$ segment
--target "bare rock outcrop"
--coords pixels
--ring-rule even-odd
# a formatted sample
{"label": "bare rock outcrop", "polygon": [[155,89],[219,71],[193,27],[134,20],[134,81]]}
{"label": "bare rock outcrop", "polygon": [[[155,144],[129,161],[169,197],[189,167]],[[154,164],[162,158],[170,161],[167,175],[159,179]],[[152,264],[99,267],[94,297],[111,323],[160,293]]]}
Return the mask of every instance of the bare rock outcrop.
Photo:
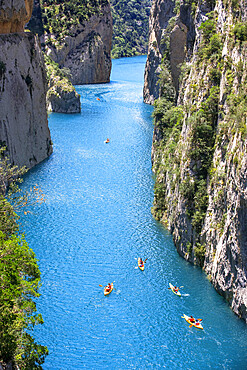
{"label": "bare rock outcrop", "polygon": [[52,112],[63,113],[81,113],[80,96],[75,90],[74,87],[68,89],[63,87],[65,86],[64,85],[62,81],[57,81],[49,90],[47,96],[47,105],[48,111]]}
{"label": "bare rock outcrop", "polygon": [[155,100],[159,97],[159,85],[158,81],[161,70],[160,66],[163,55],[166,49],[166,43],[161,41],[165,39],[166,28],[167,29],[169,20],[176,15],[174,11],[175,5],[175,0],[156,0],[158,1],[153,1],[149,21],[149,38],[148,53],[146,65],[145,69],[143,94],[144,102],[148,104],[153,104]]}
{"label": "bare rock outcrop", "polygon": [[33,6],[33,0],[0,0],[0,33],[6,34],[10,33],[19,32],[23,32],[25,24],[28,22],[32,14]]}
{"label": "bare rock outcrop", "polygon": [[7,147],[7,153],[12,163],[30,168],[47,158],[52,152],[52,147],[50,133],[48,126],[46,107],[46,90],[47,88],[44,62],[38,38],[32,34],[22,32],[25,24],[31,15],[33,1],[10,1],[5,0],[0,2],[0,10],[2,30],[4,34],[0,35],[0,48],[1,52],[0,59],[0,143]]}
{"label": "bare rock outcrop", "polygon": [[179,77],[181,72],[180,69],[181,64],[184,62],[186,54],[187,29],[187,27],[180,21],[178,21],[172,30],[170,36],[170,57],[171,73],[173,80],[174,86],[177,93],[178,93],[179,89]]}

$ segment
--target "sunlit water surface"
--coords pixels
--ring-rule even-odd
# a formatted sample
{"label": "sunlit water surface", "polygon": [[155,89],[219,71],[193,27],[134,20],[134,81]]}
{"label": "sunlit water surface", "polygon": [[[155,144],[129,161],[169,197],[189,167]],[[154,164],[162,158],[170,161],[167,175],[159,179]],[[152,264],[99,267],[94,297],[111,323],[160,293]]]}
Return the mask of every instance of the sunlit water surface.
{"label": "sunlit water surface", "polygon": [[[44,325],[36,328],[34,334],[38,342],[47,345],[50,353],[45,362],[44,369],[208,369],[247,369],[247,333],[245,324],[232,313],[227,304],[215,291],[203,272],[180,258],[175,249],[170,235],[151,215],[154,179],[151,170],[151,148],[153,127],[151,115],[153,108],[142,103],[143,80],[145,56],[114,60],[110,84],[83,86],[77,86],[77,90],[81,95],[82,113],[73,115],[50,114],[49,124],[54,145],[54,155],[26,175],[24,188],[38,183],[45,194],[46,202],[21,220],[27,240],[36,253],[42,274],[42,296],[37,300],[38,311],[43,315]],[[204,331],[193,329],[180,317],[184,313],[203,319]],[[182,299],[175,296],[167,287],[169,282],[182,286]],[[99,284],[105,285],[113,280],[116,289],[106,298]],[[136,267],[138,255],[148,259],[143,273]],[[103,143],[107,137],[111,138],[109,144]]]}

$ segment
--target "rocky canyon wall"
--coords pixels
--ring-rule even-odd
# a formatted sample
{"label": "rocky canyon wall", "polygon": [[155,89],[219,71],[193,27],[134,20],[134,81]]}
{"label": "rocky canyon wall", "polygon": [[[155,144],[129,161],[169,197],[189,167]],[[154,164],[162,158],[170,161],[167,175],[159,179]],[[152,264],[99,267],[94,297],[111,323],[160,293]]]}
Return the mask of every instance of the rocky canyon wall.
{"label": "rocky canyon wall", "polygon": [[146,66],[145,70],[144,83],[144,91],[143,89],[144,102],[148,104],[153,104],[155,100],[159,97],[159,75],[161,71],[161,61],[167,47],[166,43],[164,41],[169,22],[170,19],[175,16],[174,8],[175,8],[175,0],[156,0],[158,1],[153,1],[149,21],[149,37],[148,54]]}
{"label": "rocky canyon wall", "polygon": [[45,61],[46,65],[48,80],[47,107],[49,111],[64,113],[81,113],[80,97],[77,93],[73,85],[84,84],[104,83],[110,81],[111,63],[112,19],[109,0],[103,0],[72,2],[61,1],[57,3],[50,0],[45,2],[40,2],[40,0],[34,0],[34,7],[32,16],[27,28],[39,35],[43,50],[46,55]]}
{"label": "rocky canyon wall", "polygon": [[[84,84],[105,83],[110,81],[111,63],[112,26],[112,20],[110,4],[108,1],[100,0],[95,13],[89,15],[89,19],[78,21],[77,25],[70,26],[69,32],[65,32],[63,38],[58,41],[58,35],[54,27],[53,33],[44,33],[44,41],[46,45],[46,52],[49,57],[58,64],[60,68],[67,68],[70,70],[71,80],[74,85]],[[77,17],[76,13],[74,16]]]}
{"label": "rocky canyon wall", "polygon": [[50,133],[48,126],[46,107],[46,79],[44,63],[39,41],[32,33],[24,33],[24,26],[30,17],[32,12],[33,1],[16,0],[14,1],[5,0],[0,2],[0,142],[7,147],[7,153],[12,163],[21,166],[25,165],[29,169],[46,158],[52,153],[52,147]]}
{"label": "rocky canyon wall", "polygon": [[[247,321],[247,153],[247,103],[246,99],[247,65],[247,40],[246,5],[244,1],[237,1],[233,4],[222,0],[215,1],[182,1],[176,11],[176,15],[166,20],[167,27],[158,21],[162,15],[153,12],[150,19],[150,37],[149,52],[145,75],[144,100],[151,104],[158,93],[154,113],[155,124],[152,153],[153,167],[156,174],[155,195],[153,213],[155,217],[165,223],[172,234],[178,253],[192,263],[200,265],[206,272],[217,291],[226,298],[235,313]],[[149,66],[155,61],[154,52],[162,49],[152,41],[155,29],[155,34],[163,34],[163,51],[159,57],[161,63],[152,70]],[[163,11],[158,0],[154,0],[152,8],[163,12],[164,17],[170,13],[171,5],[169,1],[163,1]],[[156,72],[159,67],[159,88],[151,83],[153,79],[158,81]]]}

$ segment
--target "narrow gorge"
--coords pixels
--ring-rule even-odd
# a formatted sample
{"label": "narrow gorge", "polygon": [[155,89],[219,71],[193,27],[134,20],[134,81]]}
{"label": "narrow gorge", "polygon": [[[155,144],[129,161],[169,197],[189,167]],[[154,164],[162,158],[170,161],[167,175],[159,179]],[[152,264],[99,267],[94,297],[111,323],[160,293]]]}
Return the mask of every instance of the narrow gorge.
{"label": "narrow gorge", "polygon": [[202,267],[215,288],[229,303],[233,311],[247,322],[247,158],[246,151],[247,141],[246,60],[247,46],[247,9],[245,1],[201,1],[183,0],[179,3],[174,1],[154,0],[152,6],[150,20],[149,43],[148,57],[145,70],[144,101],[155,106],[154,113],[155,124],[152,151],[153,170],[156,174],[155,197],[152,211],[155,217],[166,225],[172,234],[178,253],[187,260]]}

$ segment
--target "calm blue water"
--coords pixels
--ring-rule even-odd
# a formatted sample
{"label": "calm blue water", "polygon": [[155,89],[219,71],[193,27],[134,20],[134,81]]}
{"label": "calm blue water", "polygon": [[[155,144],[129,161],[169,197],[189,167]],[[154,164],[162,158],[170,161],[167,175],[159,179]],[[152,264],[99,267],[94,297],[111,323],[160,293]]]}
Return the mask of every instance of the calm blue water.
{"label": "calm blue water", "polygon": [[[50,354],[45,363],[44,369],[189,369],[247,369],[247,326],[233,314],[226,303],[214,290],[203,272],[180,258],[167,231],[153,219],[150,210],[153,198],[153,179],[150,160],[153,127],[151,117],[152,107],[142,104],[142,93],[145,56],[126,59],[114,60],[110,85],[77,86],[82,102],[82,113],[77,115],[50,114],[49,122],[54,148],[53,155],[27,175],[24,186],[28,188],[37,183],[46,195],[46,203],[36,208],[22,220],[27,240],[37,255],[42,275],[42,295],[38,300],[38,310],[43,316],[45,323],[35,330],[35,336],[39,342],[48,346]],[[184,313],[203,319],[204,332],[191,327],[180,317]],[[100,284],[104,285],[114,280],[116,290],[105,298]],[[182,286],[183,298],[176,297],[168,288],[169,282]],[[138,255],[148,259],[143,272],[136,268]],[[111,140],[110,144],[103,144],[107,136]]]}

